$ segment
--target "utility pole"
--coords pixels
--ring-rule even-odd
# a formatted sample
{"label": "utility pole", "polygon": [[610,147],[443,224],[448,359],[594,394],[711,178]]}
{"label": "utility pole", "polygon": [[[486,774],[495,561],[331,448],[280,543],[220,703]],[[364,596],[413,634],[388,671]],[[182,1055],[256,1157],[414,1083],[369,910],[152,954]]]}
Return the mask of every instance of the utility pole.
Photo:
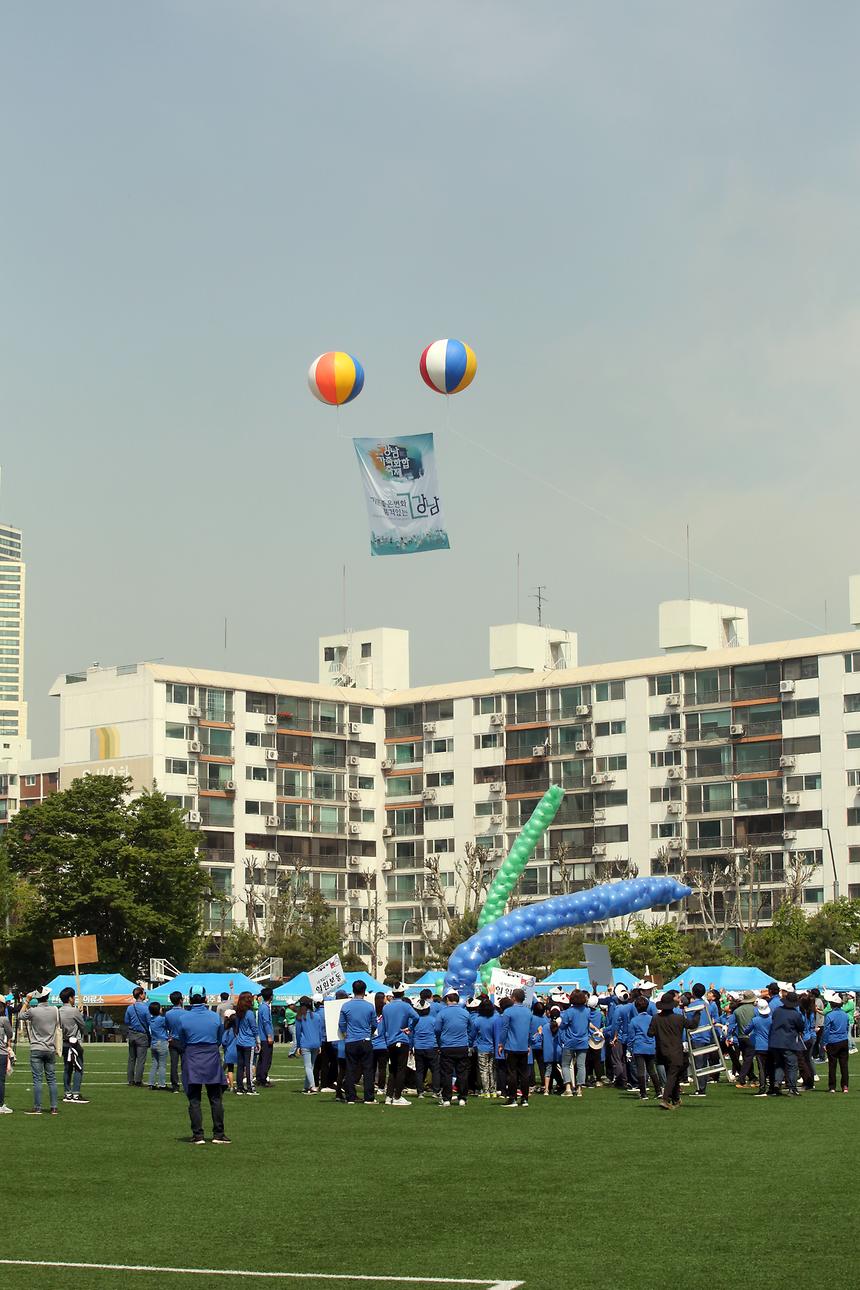
{"label": "utility pole", "polygon": [[538,621],[538,625],[542,627],[543,611],[543,606],[547,598],[545,594],[546,590],[546,585],[542,584],[537,586],[536,593],[533,594],[532,598],[536,599],[537,603]]}

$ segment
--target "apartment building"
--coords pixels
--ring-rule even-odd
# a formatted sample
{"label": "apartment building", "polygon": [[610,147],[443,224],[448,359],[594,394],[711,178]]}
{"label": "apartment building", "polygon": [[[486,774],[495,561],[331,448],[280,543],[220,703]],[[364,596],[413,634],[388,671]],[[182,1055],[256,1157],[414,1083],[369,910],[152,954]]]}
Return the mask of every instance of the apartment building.
{"label": "apartment building", "polygon": [[27,708],[24,699],[24,630],[26,589],[25,584],[26,571],[22,553],[22,535],[20,530],[8,524],[0,523],[0,754],[6,742],[27,739]]}
{"label": "apartment building", "polygon": [[[660,655],[647,659],[578,666],[576,634],[521,624],[490,628],[491,675],[481,680],[409,688],[408,634],[388,628],[321,638],[318,684],[146,663],[93,669],[60,677],[52,692],[61,699],[60,786],[83,773],[126,773],[138,790],[154,781],[179,804],[199,838],[201,860],[224,898],[208,912],[213,930],[241,922],[263,926],[280,883],[297,875],[331,902],[352,946],[368,955],[376,916],[385,932],[376,953],[412,962],[441,925],[439,899],[427,877],[429,860],[450,912],[464,904],[462,861],[467,844],[479,843],[499,861],[551,781],[566,788],[563,806],[521,880],[519,896],[536,900],[605,876],[607,862],[633,863],[640,873],[697,871],[705,882],[739,854],[754,859],[765,922],[784,896],[788,870],[803,856],[805,905],[860,892],[860,639],[855,632],[750,646],[745,609],[680,600],[660,606]],[[860,609],[860,588],[852,585],[852,612]]]}

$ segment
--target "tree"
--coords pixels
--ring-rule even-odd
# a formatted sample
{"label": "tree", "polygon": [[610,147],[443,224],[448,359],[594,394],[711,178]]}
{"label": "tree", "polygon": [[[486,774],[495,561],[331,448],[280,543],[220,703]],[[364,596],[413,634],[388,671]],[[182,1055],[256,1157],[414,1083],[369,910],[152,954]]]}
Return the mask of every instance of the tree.
{"label": "tree", "polygon": [[825,951],[829,949],[844,957],[857,959],[860,940],[860,901],[844,898],[826,903],[809,919],[808,930],[811,959],[810,971],[825,963]]}
{"label": "tree", "polygon": [[647,924],[643,919],[635,919],[629,929],[607,935],[604,942],[609,951],[614,966],[624,967],[641,977],[647,969],[666,978],[673,976],[690,961],[688,954],[687,939],[676,923]]}
{"label": "tree", "polygon": [[184,825],[180,810],[154,788],[129,802],[131,779],[121,776],[88,776],[14,817],[2,842],[10,873],[30,889],[10,927],[8,954],[12,971],[43,977],[52,970],[51,939],[57,936],[92,933],[98,936],[100,967],[138,977],[146,974],[150,957],[166,957],[181,964],[190,960],[200,934],[202,900],[209,883],[198,862],[195,838]]}
{"label": "tree", "polygon": [[265,956],[263,944],[255,934],[244,928],[234,928],[218,941],[212,940],[205,949],[200,950],[189,965],[191,971],[227,971],[234,970],[246,973],[261,961]]}
{"label": "tree", "polygon": [[743,951],[745,961],[759,967],[776,979],[794,981],[805,975],[811,969],[813,956],[808,919],[801,908],[785,901],[776,912],[771,926],[752,933],[745,940]]}
{"label": "tree", "polygon": [[297,905],[295,915],[287,930],[272,932],[263,949],[266,954],[282,958],[285,980],[297,973],[320,964],[333,955],[342,953],[342,936],[340,928],[331,908],[316,889],[308,889],[306,898]]}
{"label": "tree", "polygon": [[374,870],[369,868],[361,871],[360,877],[367,895],[367,920],[362,920],[361,937],[370,949],[371,973],[376,976],[379,968],[379,945],[388,937],[387,925],[382,921],[379,894]]}

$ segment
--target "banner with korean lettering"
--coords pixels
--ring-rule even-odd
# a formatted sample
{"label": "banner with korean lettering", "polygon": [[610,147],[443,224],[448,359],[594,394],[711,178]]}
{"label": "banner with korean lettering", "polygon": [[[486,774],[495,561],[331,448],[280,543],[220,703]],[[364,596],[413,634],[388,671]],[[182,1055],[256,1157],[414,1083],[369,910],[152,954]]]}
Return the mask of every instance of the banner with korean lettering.
{"label": "banner with korean lettering", "polygon": [[450,548],[450,543],[442,515],[436,471],[433,433],[388,438],[353,439],[364,487],[371,530],[371,552],[374,556],[415,553]]}
{"label": "banner with korean lettering", "polygon": [[334,955],[331,959],[317,967],[309,970],[308,975],[312,992],[315,998],[322,999],[331,994],[346,982],[339,955]]}
{"label": "banner with korean lettering", "polygon": [[497,1002],[502,998],[511,996],[514,989],[519,988],[523,989],[526,995],[525,1002],[530,1007],[534,998],[534,989],[536,978],[532,976],[513,972],[498,968],[494,968],[491,972],[489,987],[489,992],[494,995]]}

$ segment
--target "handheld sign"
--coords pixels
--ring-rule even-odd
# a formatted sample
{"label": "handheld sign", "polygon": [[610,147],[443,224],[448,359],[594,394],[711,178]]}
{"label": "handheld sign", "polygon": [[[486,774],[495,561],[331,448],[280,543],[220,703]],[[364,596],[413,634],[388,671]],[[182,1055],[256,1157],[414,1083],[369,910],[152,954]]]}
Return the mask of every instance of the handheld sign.
{"label": "handheld sign", "polygon": [[93,934],[52,939],[55,966],[72,966],[75,974],[77,1000],[82,1003],[80,972],[80,964],[90,965],[98,962],[97,940]]}
{"label": "handheld sign", "polygon": [[345,984],[345,977],[339,956],[335,954],[331,959],[308,972],[312,994],[317,999],[324,999],[327,995],[331,995],[340,987]]}
{"label": "handheld sign", "polygon": [[525,1002],[530,1008],[534,997],[535,977],[523,974],[507,971],[503,969],[495,968],[491,973],[489,987],[490,993],[494,994],[496,1001],[506,997],[512,997],[512,991],[517,988],[523,989],[526,995]]}

